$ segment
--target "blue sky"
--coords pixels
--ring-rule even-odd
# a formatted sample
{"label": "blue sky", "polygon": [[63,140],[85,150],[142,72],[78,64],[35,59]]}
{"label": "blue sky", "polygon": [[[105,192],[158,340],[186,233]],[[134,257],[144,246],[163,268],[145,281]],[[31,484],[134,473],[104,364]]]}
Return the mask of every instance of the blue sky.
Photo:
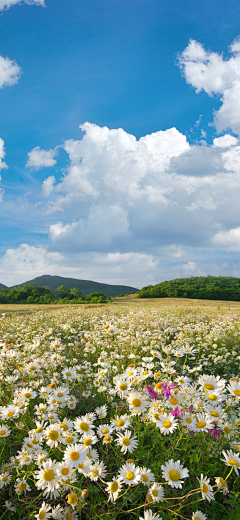
{"label": "blue sky", "polygon": [[166,2],[159,0],[34,0],[27,2],[15,0],[0,0],[0,156],[1,160],[0,245],[0,282],[10,286],[42,274],[55,274],[114,283],[124,283],[138,287],[176,277],[203,274],[240,276],[240,216],[239,212],[240,164],[240,50],[239,35],[240,7],[237,1],[214,0],[210,1],[178,0]]}

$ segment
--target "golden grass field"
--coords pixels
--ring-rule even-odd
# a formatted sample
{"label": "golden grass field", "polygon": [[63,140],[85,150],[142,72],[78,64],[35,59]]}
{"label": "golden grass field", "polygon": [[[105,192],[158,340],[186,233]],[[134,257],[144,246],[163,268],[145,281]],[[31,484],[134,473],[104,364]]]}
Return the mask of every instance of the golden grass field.
{"label": "golden grass field", "polygon": [[115,309],[117,307],[122,308],[132,306],[138,308],[142,307],[147,308],[155,308],[165,312],[168,310],[175,311],[186,310],[204,310],[213,313],[219,313],[232,312],[236,313],[240,312],[240,302],[230,301],[203,300],[184,298],[167,298],[145,299],[140,299],[133,295],[113,298],[112,302],[107,304],[85,304],[78,305],[50,304],[4,304],[0,305],[0,315],[4,313],[16,315],[17,314],[31,314],[40,311],[45,311],[58,310],[62,308],[71,307],[77,308],[78,307],[83,310],[95,308],[104,308],[109,311]]}

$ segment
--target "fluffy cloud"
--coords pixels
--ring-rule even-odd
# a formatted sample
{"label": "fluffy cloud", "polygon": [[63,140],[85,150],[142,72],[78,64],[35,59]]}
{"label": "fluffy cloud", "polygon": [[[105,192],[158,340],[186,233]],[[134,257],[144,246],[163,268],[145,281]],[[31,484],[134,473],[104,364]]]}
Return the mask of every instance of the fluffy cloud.
{"label": "fluffy cloud", "polygon": [[44,196],[49,197],[49,196],[54,190],[54,185],[56,181],[55,177],[53,176],[49,176],[48,178],[44,180],[42,185],[42,189]]}
{"label": "fluffy cloud", "polygon": [[231,135],[227,134],[223,136],[218,138],[213,139],[213,146],[221,148],[227,148],[231,146],[235,145],[239,143],[238,139]]}
{"label": "fluffy cloud", "polygon": [[216,234],[213,238],[212,242],[215,247],[221,249],[228,251],[240,252],[240,227],[236,227],[238,228],[231,229],[228,231],[221,231]]}
{"label": "fluffy cloud", "polygon": [[30,168],[32,168],[37,171],[38,170],[44,167],[51,167],[55,165],[57,161],[53,158],[57,155],[58,152],[56,148],[54,149],[46,150],[42,149],[38,146],[37,146],[31,150],[28,154],[28,160],[26,166]]}
{"label": "fluffy cloud", "polygon": [[45,6],[45,0],[0,0],[0,10],[3,10],[8,8],[14,5],[19,4],[26,3],[24,4],[34,5]]}
{"label": "fluffy cloud", "polygon": [[2,160],[4,159],[6,154],[4,144],[4,140],[0,138],[0,170],[3,169],[7,169],[8,167],[4,161]]}
{"label": "fluffy cloud", "polygon": [[229,128],[235,133],[240,134],[240,40],[238,39],[232,43],[229,50],[232,55],[231,58],[224,60],[221,54],[214,52],[205,50],[202,44],[192,39],[186,48],[179,56],[179,65],[186,82],[194,87],[197,93],[203,90],[210,96],[214,94],[222,95],[221,99],[222,105],[218,111],[214,114],[214,124],[218,131],[221,132]]}
{"label": "fluffy cloud", "polygon": [[17,64],[15,60],[12,60],[7,57],[0,56],[0,88],[13,85],[17,83],[21,75],[21,67]]}

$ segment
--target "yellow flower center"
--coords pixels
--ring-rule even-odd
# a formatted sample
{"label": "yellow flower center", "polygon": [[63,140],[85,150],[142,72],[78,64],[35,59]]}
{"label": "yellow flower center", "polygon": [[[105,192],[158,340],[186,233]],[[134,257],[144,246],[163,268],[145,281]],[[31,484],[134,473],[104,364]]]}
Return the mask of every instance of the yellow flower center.
{"label": "yellow flower center", "polygon": [[15,414],[14,413],[13,411],[9,412],[8,412],[7,416],[10,417],[11,417]]}
{"label": "yellow flower center", "polygon": [[205,428],[206,424],[207,423],[203,421],[199,421],[196,426],[200,429]]}
{"label": "yellow flower center", "polygon": [[27,455],[24,459],[24,462],[26,462],[30,459],[29,458]]}
{"label": "yellow flower center", "polygon": [[84,463],[80,464],[78,464],[78,468],[83,469],[84,467]]}
{"label": "yellow flower center", "polygon": [[22,483],[18,485],[18,488],[20,491],[24,491],[26,488],[26,483]]}
{"label": "yellow flower center", "polygon": [[48,482],[52,481],[54,478],[54,471],[50,470],[46,470],[48,471],[45,471],[43,475],[43,479]]}
{"label": "yellow flower center", "polygon": [[145,474],[141,474],[142,478],[142,479],[144,482],[148,482],[148,478]]}
{"label": "yellow flower center", "polygon": [[78,498],[76,493],[72,493],[68,495],[68,503],[70,504],[74,504],[76,503]]}
{"label": "yellow flower center", "polygon": [[45,518],[45,513],[42,509],[39,514],[39,519],[42,520]]}
{"label": "yellow flower center", "polygon": [[127,438],[123,438],[122,441],[123,445],[128,446],[130,444],[130,440]]}
{"label": "yellow flower center", "polygon": [[214,385],[210,383],[206,383],[204,386],[205,388],[209,390],[213,390],[214,389]]}
{"label": "yellow flower center", "polygon": [[63,395],[63,393],[62,392],[58,392],[57,395],[58,397],[62,397]]}
{"label": "yellow flower center", "polygon": [[171,398],[170,401],[170,402],[172,405],[176,405],[178,402],[179,401],[175,398]]}
{"label": "yellow flower center", "polygon": [[170,470],[170,472],[168,474],[169,478],[173,481],[174,481],[174,482],[179,480],[180,479],[180,475],[178,471],[174,470]]}
{"label": "yellow flower center", "polygon": [[66,520],[72,520],[73,517],[71,513],[69,512],[67,513],[66,514]]}
{"label": "yellow flower center", "polygon": [[149,503],[152,503],[154,500],[151,494],[149,493],[148,492],[147,499]]}
{"label": "yellow flower center", "polygon": [[69,471],[70,470],[66,467],[65,467],[61,469],[61,472],[64,476],[68,475]]}
{"label": "yellow flower center", "polygon": [[127,389],[127,385],[125,384],[121,384],[119,388],[121,389],[119,390],[125,391]]}
{"label": "yellow flower center", "polygon": [[170,427],[172,423],[168,420],[167,420],[163,422],[163,425],[165,428],[169,428]]}
{"label": "yellow flower center", "polygon": [[153,496],[156,496],[154,497],[158,496],[158,491],[155,489],[154,488],[151,492]]}
{"label": "yellow flower center", "polygon": [[224,428],[225,433],[228,433],[230,431],[230,427],[226,426]]}
{"label": "yellow flower center", "polygon": [[109,430],[105,428],[105,429],[102,430],[102,434],[106,435],[109,431]]}
{"label": "yellow flower center", "polygon": [[73,437],[72,436],[68,436],[66,439],[66,442],[70,443],[73,442]]}
{"label": "yellow flower center", "polygon": [[209,400],[213,401],[217,400],[217,396],[214,394],[209,394],[208,396]]}
{"label": "yellow flower center", "polygon": [[74,451],[70,454],[70,458],[72,461],[76,461],[78,460],[80,455],[79,456],[79,452],[75,451]]}
{"label": "yellow flower center", "polygon": [[154,417],[156,420],[160,420],[160,416],[157,412],[156,414],[155,412]]}
{"label": "yellow flower center", "polygon": [[141,400],[136,398],[137,399],[133,399],[132,402],[132,404],[133,406],[138,408],[139,407],[141,406]]}
{"label": "yellow flower center", "polygon": [[161,383],[157,383],[155,386],[156,389],[159,390],[161,389]]}
{"label": "yellow flower center", "polygon": [[133,459],[129,459],[128,458],[127,463],[129,463],[129,464],[134,462]]}
{"label": "yellow flower center", "polygon": [[60,426],[60,428],[64,430],[64,431],[68,430],[68,426],[66,424],[62,423]]}
{"label": "yellow flower center", "polygon": [[67,371],[69,372],[66,372],[66,374],[68,377],[71,376],[71,372]]}
{"label": "yellow flower center", "polygon": [[87,446],[91,445],[92,441],[93,440],[89,438],[84,440],[84,445]]}
{"label": "yellow flower center", "polygon": [[128,376],[132,376],[133,375],[133,371],[129,371],[128,374]]}
{"label": "yellow flower center", "polygon": [[226,482],[223,478],[219,477],[219,480],[222,486],[225,487],[226,486]]}
{"label": "yellow flower center", "polygon": [[6,430],[0,430],[0,436],[3,436],[6,432]]}
{"label": "yellow flower center", "polygon": [[239,396],[240,396],[240,389],[236,389],[233,391],[234,395]]}
{"label": "yellow flower center", "polygon": [[215,411],[210,412],[210,415],[215,417],[219,417],[219,413],[218,412],[214,410]]}
{"label": "yellow flower center", "polygon": [[88,423],[84,422],[82,422],[79,424],[79,428],[85,432],[88,432],[89,431],[89,427]]}
{"label": "yellow flower center", "polygon": [[25,397],[28,398],[32,397],[31,396],[31,394],[32,393],[29,392],[25,393]]}
{"label": "yellow flower center", "polygon": [[208,491],[208,487],[203,481],[202,486],[202,490],[205,495]]}
{"label": "yellow flower center", "polygon": [[93,477],[97,477],[99,473],[98,472],[97,470],[92,470],[92,473]]}
{"label": "yellow flower center", "polygon": [[117,426],[120,427],[122,427],[124,425],[124,421],[122,420],[118,420],[117,422]]}
{"label": "yellow flower center", "polygon": [[44,429],[40,427],[36,429],[36,433],[41,433],[43,430]]}
{"label": "yellow flower center", "polygon": [[180,384],[184,384],[184,380],[180,379],[179,382]]}
{"label": "yellow flower center", "polygon": [[55,430],[51,430],[48,435],[49,439],[53,441],[56,441],[59,437],[59,433]]}
{"label": "yellow flower center", "polygon": [[115,481],[111,484],[110,491],[112,493],[114,493],[118,490],[119,486],[118,482],[116,481]]}
{"label": "yellow flower center", "polygon": [[126,474],[126,478],[129,480],[133,480],[135,475],[134,474],[134,473],[130,471],[131,472],[127,472]]}
{"label": "yellow flower center", "polygon": [[111,439],[111,435],[108,435],[104,437],[104,442],[110,442],[112,438]]}
{"label": "yellow flower center", "polygon": [[239,467],[239,462],[234,459],[229,459],[228,462],[231,466],[234,466]]}

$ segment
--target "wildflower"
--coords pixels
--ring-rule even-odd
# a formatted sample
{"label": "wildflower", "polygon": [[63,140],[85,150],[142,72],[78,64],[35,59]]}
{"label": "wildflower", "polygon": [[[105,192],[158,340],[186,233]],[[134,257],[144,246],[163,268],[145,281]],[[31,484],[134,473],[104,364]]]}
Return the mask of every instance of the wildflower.
{"label": "wildflower", "polygon": [[109,494],[108,502],[110,499],[112,503],[114,501],[115,501],[118,496],[119,492],[121,492],[122,488],[122,481],[120,477],[118,477],[118,478],[107,484],[107,486],[106,490]]}
{"label": "wildflower", "polygon": [[131,423],[127,414],[119,416],[115,416],[117,417],[111,421],[111,425],[114,430],[119,431],[124,430],[129,427]]}
{"label": "wildflower", "polygon": [[37,515],[34,515],[37,520],[45,520],[52,516],[53,515],[49,512],[51,508],[51,506],[47,504],[45,503],[47,502],[43,502],[39,511]]}
{"label": "wildflower", "polygon": [[149,492],[151,495],[153,499],[153,503],[154,502],[162,501],[164,497],[164,490],[162,486],[156,483],[154,483],[149,490]]}
{"label": "wildflower", "polygon": [[69,507],[65,507],[62,513],[63,516],[62,517],[63,520],[76,520],[78,519],[78,515],[77,511],[70,510]]}
{"label": "wildflower", "polygon": [[214,496],[213,489],[209,483],[210,479],[207,479],[207,477],[203,477],[203,474],[201,474],[201,479],[199,481],[201,489],[203,499],[207,498],[208,501],[215,500]]}
{"label": "wildflower", "polygon": [[74,424],[74,426],[76,430],[77,431],[83,434],[83,433],[87,433],[93,430],[95,427],[92,423],[91,417],[90,419],[89,419],[84,416],[83,416],[75,419]]}
{"label": "wildflower", "polygon": [[162,433],[165,435],[173,432],[177,427],[178,423],[175,418],[173,418],[172,414],[165,414],[167,413],[160,415],[160,419],[157,421],[156,422],[156,426],[160,428],[161,433]]}
{"label": "wildflower", "polygon": [[168,483],[171,487],[182,488],[183,478],[185,478],[189,476],[189,471],[181,465],[179,460],[175,463],[172,458],[171,460],[169,460],[165,466],[161,464],[161,468],[163,472],[163,475],[164,479],[168,481]]}
{"label": "wildflower", "polygon": [[21,479],[17,478],[16,480],[15,491],[18,493],[24,492],[25,495],[26,493],[26,491],[31,491],[31,489],[29,485],[27,483],[25,479],[26,478]]}
{"label": "wildflower", "polygon": [[90,470],[90,479],[94,481],[97,481],[99,477],[104,478],[106,474],[106,468],[103,462],[96,461],[96,462],[91,465]]}
{"label": "wildflower", "polygon": [[11,432],[9,428],[6,426],[2,424],[0,424],[0,438],[7,437],[9,436]]}
{"label": "wildflower", "polygon": [[132,437],[131,439],[131,431],[126,429],[124,433],[118,433],[117,438],[117,444],[121,446],[121,452],[126,453],[128,450],[131,454],[136,447],[137,449],[138,444],[138,441],[136,437]]}
{"label": "wildflower", "polygon": [[46,444],[52,448],[55,447],[57,447],[59,442],[61,441],[61,435],[62,431],[60,428],[60,427],[59,423],[53,423],[45,429],[44,434],[44,435],[46,438],[47,439]]}
{"label": "wildflower", "polygon": [[198,510],[198,512],[197,510],[194,514],[193,512],[192,519],[193,520],[207,520],[207,519],[206,515],[202,513],[202,512]]}
{"label": "wildflower", "polygon": [[16,508],[11,501],[7,500],[5,502],[5,507],[10,511],[16,512]]}
{"label": "wildflower", "polygon": [[227,388],[230,394],[232,394],[236,399],[240,400],[240,382],[236,381],[231,381]]}
{"label": "wildflower", "polygon": [[97,434],[100,436],[98,437],[103,437],[112,433],[113,429],[108,424],[104,424],[100,426],[97,429]]}
{"label": "wildflower", "polygon": [[146,410],[146,408],[148,403],[146,400],[146,396],[145,399],[144,399],[141,392],[130,392],[128,396],[128,400],[130,408],[133,412],[138,414]]}
{"label": "wildflower", "polygon": [[53,519],[56,520],[62,520],[63,507],[62,507],[59,505],[55,506],[57,507],[52,508],[52,510],[51,514]]}
{"label": "wildflower", "polygon": [[224,495],[228,494],[229,491],[226,480],[220,477],[216,477],[215,480],[215,481],[217,485],[218,490],[221,491]]}
{"label": "wildflower", "polygon": [[156,400],[158,399],[158,395],[151,386],[145,386],[145,388],[149,395],[152,399]]}
{"label": "wildflower", "polygon": [[105,418],[107,414],[107,406],[105,405],[102,406],[97,408],[96,407],[95,411],[98,416],[98,417],[103,418]]}
{"label": "wildflower", "polygon": [[131,463],[127,463],[122,466],[122,467],[119,472],[119,476],[123,481],[126,484],[130,486],[130,485],[137,484],[141,479],[140,468],[135,466],[135,464]]}
{"label": "wildflower", "polygon": [[69,493],[67,497],[69,505],[71,505],[73,509],[75,508],[78,503],[78,499],[79,499],[78,495],[75,493]]}
{"label": "wildflower", "polygon": [[228,450],[230,451],[222,451],[223,456],[224,454],[225,460],[223,459],[220,460],[224,461],[227,466],[234,467],[234,469],[237,475],[239,475],[238,470],[239,467],[240,469],[240,456],[236,454],[234,454],[232,450]]}
{"label": "wildflower", "polygon": [[79,466],[78,465],[83,463],[86,457],[86,452],[82,444],[75,444],[67,447],[65,452],[64,455],[64,460],[71,468],[75,468]]}
{"label": "wildflower", "polygon": [[204,414],[197,414],[197,416],[194,421],[193,428],[194,431],[202,431],[207,432],[209,428],[210,430],[211,428],[211,423],[209,418],[210,417]]}
{"label": "wildflower", "polygon": [[58,495],[59,481],[58,483],[59,476],[58,471],[58,467],[56,462],[50,459],[46,459],[48,460],[42,464],[42,469],[36,471],[35,474],[36,480],[37,478],[36,487],[40,490],[45,490],[43,494],[45,496],[50,495],[50,497],[54,496],[54,498]]}
{"label": "wildflower", "polygon": [[161,516],[160,518],[157,514],[152,514],[154,513],[150,510],[146,510],[144,513],[144,517],[139,517],[139,520],[163,520]]}
{"label": "wildflower", "polygon": [[140,472],[142,479],[142,483],[143,485],[147,485],[155,480],[155,476],[154,475],[151,471],[152,470],[145,468],[147,467],[142,467],[141,469],[140,467]]}

